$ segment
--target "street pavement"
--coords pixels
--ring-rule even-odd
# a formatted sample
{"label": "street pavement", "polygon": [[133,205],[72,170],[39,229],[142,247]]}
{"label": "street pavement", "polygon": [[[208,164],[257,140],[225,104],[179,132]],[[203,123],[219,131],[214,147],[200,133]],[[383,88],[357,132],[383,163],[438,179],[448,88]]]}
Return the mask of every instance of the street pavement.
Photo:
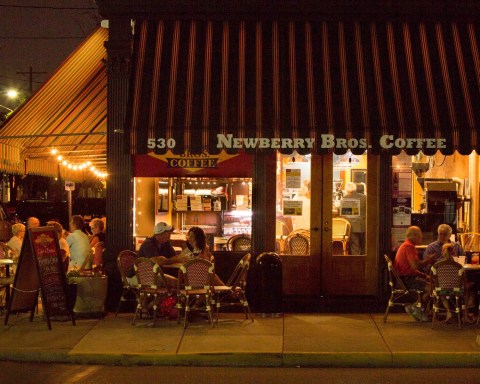
{"label": "street pavement", "polygon": [[128,365],[191,365],[195,366],[324,367],[480,367],[480,346],[477,342],[478,330],[476,325],[465,325],[461,331],[456,324],[438,323],[433,331],[430,323],[415,322],[407,313],[393,313],[389,315],[388,322],[383,324],[383,313],[305,314],[289,313],[279,317],[256,317],[254,322],[245,319],[241,313],[223,313],[213,329],[203,317],[192,322],[186,329],[175,321],[159,319],[154,329],[152,319],[137,319],[136,325],[131,325],[133,313],[121,313],[116,317],[111,312],[102,318],[78,318],[74,327],[71,321],[52,321],[52,330],[48,330],[47,324],[40,312],[30,323],[29,314],[10,315],[8,325],[2,327],[0,333],[0,360],[11,361],[49,362],[84,364]]}

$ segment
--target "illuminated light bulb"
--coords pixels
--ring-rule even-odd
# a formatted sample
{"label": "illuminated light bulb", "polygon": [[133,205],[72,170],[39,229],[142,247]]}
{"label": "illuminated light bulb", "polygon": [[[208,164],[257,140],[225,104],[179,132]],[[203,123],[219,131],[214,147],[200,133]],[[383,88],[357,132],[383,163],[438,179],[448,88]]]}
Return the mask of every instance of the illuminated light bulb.
{"label": "illuminated light bulb", "polygon": [[17,90],[13,89],[9,89],[7,92],[7,96],[10,98],[16,98],[19,94]]}
{"label": "illuminated light bulb", "polygon": [[72,166],[73,170],[77,170],[78,168],[78,166],[76,165],[74,165]]}
{"label": "illuminated light bulb", "polygon": [[72,164],[69,163],[67,166],[69,169],[72,169]]}
{"label": "illuminated light bulb", "polygon": [[62,163],[62,165],[66,166],[68,163],[66,160],[63,160]]}
{"label": "illuminated light bulb", "polygon": [[58,152],[58,150],[54,148],[51,150],[51,154],[54,155],[56,155]]}
{"label": "illuminated light bulb", "polygon": [[58,155],[57,157],[57,161],[61,162],[63,160],[63,156],[62,155]]}

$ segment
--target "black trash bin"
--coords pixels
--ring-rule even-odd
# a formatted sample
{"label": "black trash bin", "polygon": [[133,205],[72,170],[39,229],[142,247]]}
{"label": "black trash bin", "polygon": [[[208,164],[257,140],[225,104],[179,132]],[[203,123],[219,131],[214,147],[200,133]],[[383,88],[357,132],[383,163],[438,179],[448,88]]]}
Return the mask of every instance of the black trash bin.
{"label": "black trash bin", "polygon": [[283,305],[282,294],[283,290],[282,277],[282,261],[279,255],[273,252],[266,252],[261,254],[256,258],[258,281],[258,315],[264,317],[275,317],[280,316],[283,312]]}

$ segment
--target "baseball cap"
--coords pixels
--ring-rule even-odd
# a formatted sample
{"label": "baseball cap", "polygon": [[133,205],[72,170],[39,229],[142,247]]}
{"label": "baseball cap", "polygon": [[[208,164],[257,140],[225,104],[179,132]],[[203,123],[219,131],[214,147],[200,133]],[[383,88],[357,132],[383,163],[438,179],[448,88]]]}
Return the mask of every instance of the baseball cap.
{"label": "baseball cap", "polygon": [[160,222],[156,224],[154,228],[154,233],[155,235],[164,233],[165,232],[172,231],[174,230],[173,226],[167,225],[167,224],[163,222]]}

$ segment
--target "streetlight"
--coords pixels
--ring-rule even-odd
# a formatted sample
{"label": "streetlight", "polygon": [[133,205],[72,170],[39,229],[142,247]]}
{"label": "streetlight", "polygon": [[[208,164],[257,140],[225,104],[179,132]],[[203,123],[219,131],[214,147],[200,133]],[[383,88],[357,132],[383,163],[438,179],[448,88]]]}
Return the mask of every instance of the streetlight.
{"label": "streetlight", "polygon": [[[9,89],[5,91],[1,91],[0,94],[5,94],[8,98],[9,99],[13,100],[18,98],[20,96],[19,92],[15,89]],[[13,112],[16,107],[13,109],[4,105],[0,104],[0,107],[8,111],[7,115]],[[20,100],[20,105],[24,100]]]}

